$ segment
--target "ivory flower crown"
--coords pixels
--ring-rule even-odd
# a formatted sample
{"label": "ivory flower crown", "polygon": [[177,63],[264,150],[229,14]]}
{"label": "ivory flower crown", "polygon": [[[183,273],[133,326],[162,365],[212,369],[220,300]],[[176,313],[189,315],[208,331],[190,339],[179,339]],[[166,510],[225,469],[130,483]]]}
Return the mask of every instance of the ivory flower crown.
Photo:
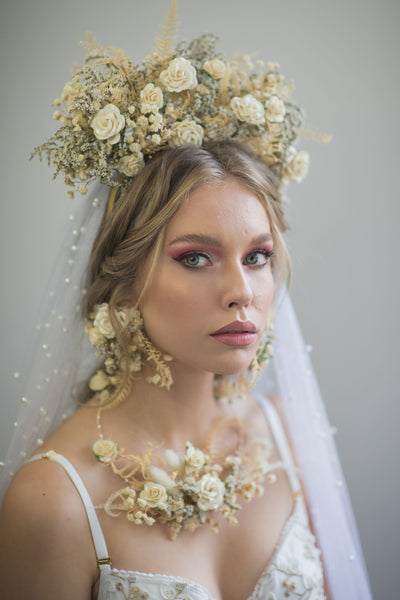
{"label": "ivory flower crown", "polygon": [[66,184],[74,189],[67,193],[72,197],[75,189],[85,195],[89,181],[96,180],[111,187],[124,188],[154,154],[166,148],[217,140],[234,140],[244,145],[269,167],[281,184],[291,181],[301,181],[308,171],[309,157],[307,152],[296,149],[295,144],[300,132],[304,132],[302,111],[289,101],[295,85],[286,83],[277,63],[258,61],[254,64],[249,55],[241,55],[230,61],[225,60],[216,49],[217,39],[214,35],[203,35],[188,43],[175,44],[177,25],[177,6],[174,0],[156,41],[156,48],[142,63],[134,64],[121,49],[110,47],[104,48],[89,34],[85,46],[88,52],[84,64],[76,67],[71,81],[66,84],[59,99],[53,101],[56,108],[53,117],[62,125],[48,141],[34,149],[32,156],[47,157],[48,164],[54,166],[54,177],[62,173]]}

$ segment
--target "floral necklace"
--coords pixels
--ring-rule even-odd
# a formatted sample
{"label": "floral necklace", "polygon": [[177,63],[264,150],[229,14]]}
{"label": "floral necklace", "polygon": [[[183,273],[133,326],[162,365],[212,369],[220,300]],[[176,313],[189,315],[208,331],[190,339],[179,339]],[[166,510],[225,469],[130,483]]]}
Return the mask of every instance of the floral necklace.
{"label": "floral necklace", "polygon": [[175,540],[182,528],[192,532],[207,523],[216,534],[219,528],[218,515],[224,518],[232,525],[238,524],[236,513],[241,507],[237,502],[237,494],[247,501],[264,492],[265,475],[269,483],[276,482],[276,476],[272,471],[282,466],[282,462],[270,463],[271,446],[266,442],[249,443],[243,451],[240,446],[235,452],[226,456],[219,464],[215,440],[232,425],[240,422],[235,418],[222,418],[215,424],[207,437],[206,449],[202,451],[187,441],[183,456],[170,449],[165,450],[163,459],[154,452],[154,445],[148,441],[146,452],[142,455],[127,454],[116,442],[104,438],[101,423],[101,407],[97,412],[97,426],[99,438],[93,445],[93,451],[98,461],[110,467],[114,473],[123,479],[126,485],[111,495],[102,507],[109,516],[116,517],[125,512],[128,520],[138,525],[144,523],[150,526],[156,522],[168,526],[170,539]]}

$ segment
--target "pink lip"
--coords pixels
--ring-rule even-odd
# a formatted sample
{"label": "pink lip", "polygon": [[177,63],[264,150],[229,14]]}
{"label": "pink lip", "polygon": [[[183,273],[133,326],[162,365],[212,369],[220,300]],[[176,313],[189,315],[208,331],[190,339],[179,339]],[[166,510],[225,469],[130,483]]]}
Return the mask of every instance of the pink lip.
{"label": "pink lip", "polygon": [[256,337],[257,329],[253,323],[249,321],[246,322],[236,321],[225,326],[211,334],[211,337],[226,345],[233,346],[247,346],[253,343]]}
{"label": "pink lip", "polygon": [[257,332],[256,326],[250,321],[242,322],[244,321],[235,321],[219,329],[211,334],[213,336],[225,333],[233,334],[238,333],[251,333],[253,334]]}

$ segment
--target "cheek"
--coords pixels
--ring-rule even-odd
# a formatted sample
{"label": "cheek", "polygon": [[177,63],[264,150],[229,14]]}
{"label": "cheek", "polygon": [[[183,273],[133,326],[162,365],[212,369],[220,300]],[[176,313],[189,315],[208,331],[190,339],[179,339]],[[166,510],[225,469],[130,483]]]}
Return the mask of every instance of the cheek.
{"label": "cheek", "polygon": [[186,279],[182,280],[176,277],[163,277],[154,282],[149,288],[143,303],[142,313],[146,324],[146,316],[154,322],[155,321],[160,324],[173,321],[181,321],[183,325],[187,325],[186,318],[197,321],[200,315],[205,312],[208,295],[205,286],[191,284]]}
{"label": "cheek", "polygon": [[260,309],[267,306],[271,304],[274,292],[274,281],[273,276],[271,271],[266,274],[265,278],[256,280],[253,287],[254,299],[254,303],[256,308]]}

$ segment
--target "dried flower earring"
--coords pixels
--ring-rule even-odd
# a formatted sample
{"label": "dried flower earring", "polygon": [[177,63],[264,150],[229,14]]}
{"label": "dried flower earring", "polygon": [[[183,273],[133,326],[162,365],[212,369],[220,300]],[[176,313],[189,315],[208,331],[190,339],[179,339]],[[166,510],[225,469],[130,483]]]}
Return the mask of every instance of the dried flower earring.
{"label": "dried flower earring", "polygon": [[[89,386],[92,392],[96,393],[100,401],[108,406],[117,406],[126,396],[132,383],[134,374],[139,373],[144,365],[150,365],[154,370],[153,374],[147,376],[147,381],[169,389],[172,383],[171,371],[166,363],[172,360],[171,356],[161,354],[153,345],[144,333],[143,320],[138,309],[134,307],[119,307],[111,312],[108,302],[95,306],[90,316],[89,323],[86,328],[91,343],[96,350],[99,357],[104,356],[104,366],[90,379]],[[116,331],[118,327],[122,329],[126,338],[123,344]]]}

